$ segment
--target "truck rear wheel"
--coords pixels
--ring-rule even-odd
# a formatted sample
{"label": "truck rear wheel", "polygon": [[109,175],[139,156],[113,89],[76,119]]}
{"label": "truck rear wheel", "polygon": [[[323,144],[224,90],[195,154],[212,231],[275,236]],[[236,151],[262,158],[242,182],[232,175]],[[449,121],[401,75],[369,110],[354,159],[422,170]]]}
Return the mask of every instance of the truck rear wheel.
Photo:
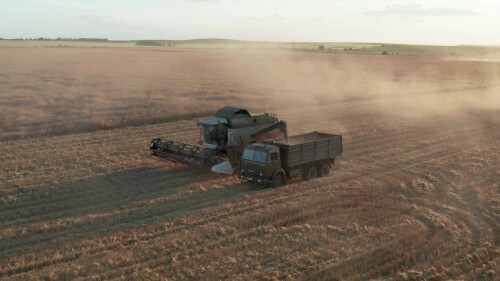
{"label": "truck rear wheel", "polygon": [[318,174],[317,168],[314,166],[312,166],[307,169],[305,175],[304,173],[304,178],[307,180],[311,180],[317,178]]}
{"label": "truck rear wheel", "polygon": [[281,186],[284,184],[284,178],[282,174],[278,174],[274,175],[272,182],[272,185],[270,185],[274,188]]}
{"label": "truck rear wheel", "polygon": [[329,175],[330,173],[330,165],[326,163],[322,163],[324,164],[320,165],[320,177],[325,177]]}

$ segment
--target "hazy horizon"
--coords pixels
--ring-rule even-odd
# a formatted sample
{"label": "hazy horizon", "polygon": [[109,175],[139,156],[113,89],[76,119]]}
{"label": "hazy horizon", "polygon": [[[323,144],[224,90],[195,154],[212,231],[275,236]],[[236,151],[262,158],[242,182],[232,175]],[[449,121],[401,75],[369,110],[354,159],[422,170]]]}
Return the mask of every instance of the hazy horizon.
{"label": "hazy horizon", "polygon": [[289,1],[279,0],[274,1],[262,0],[172,0],[166,1],[152,0],[137,2],[133,1],[61,0],[21,0],[8,3],[0,3],[0,38],[106,38],[112,40],[180,40],[211,38],[252,41],[295,42],[379,42],[399,44],[438,45],[500,45],[500,34],[493,32],[494,26],[500,26],[500,3],[490,0],[480,0],[472,2],[463,0],[418,1],[358,0],[341,0],[335,1],[317,0],[305,2],[296,0]]}

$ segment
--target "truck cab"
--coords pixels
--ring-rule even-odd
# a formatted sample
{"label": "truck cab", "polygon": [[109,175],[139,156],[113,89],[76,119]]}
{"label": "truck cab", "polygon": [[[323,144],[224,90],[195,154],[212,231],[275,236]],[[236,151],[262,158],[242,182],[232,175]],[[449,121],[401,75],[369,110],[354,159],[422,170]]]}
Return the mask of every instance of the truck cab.
{"label": "truck cab", "polygon": [[310,180],[320,177],[324,177],[328,176],[335,161],[335,158],[341,155],[343,150],[342,139],[341,135],[316,132],[312,132],[299,135],[292,136],[282,140],[278,139],[262,141],[258,143],[253,143],[245,147],[241,159],[240,167],[241,179],[275,187],[285,184],[287,178],[299,176],[306,180]]}
{"label": "truck cab", "polygon": [[285,183],[286,177],[282,166],[279,147],[269,144],[259,143],[255,143],[246,146],[241,157],[240,170],[240,177],[245,180],[265,185],[269,185],[270,184],[275,187],[279,186]]}

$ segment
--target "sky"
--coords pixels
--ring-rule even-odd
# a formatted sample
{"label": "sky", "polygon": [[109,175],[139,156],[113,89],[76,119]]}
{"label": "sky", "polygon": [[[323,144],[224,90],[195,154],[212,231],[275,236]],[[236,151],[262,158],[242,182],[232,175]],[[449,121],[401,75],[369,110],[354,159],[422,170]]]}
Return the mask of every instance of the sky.
{"label": "sky", "polygon": [[141,1],[121,0],[0,0],[0,38],[36,38],[40,37],[57,38],[107,38],[111,40],[169,39],[221,38],[243,40],[293,42],[368,42],[441,45],[500,45],[500,0],[423,0],[415,1],[377,0],[174,0],[145,0]]}

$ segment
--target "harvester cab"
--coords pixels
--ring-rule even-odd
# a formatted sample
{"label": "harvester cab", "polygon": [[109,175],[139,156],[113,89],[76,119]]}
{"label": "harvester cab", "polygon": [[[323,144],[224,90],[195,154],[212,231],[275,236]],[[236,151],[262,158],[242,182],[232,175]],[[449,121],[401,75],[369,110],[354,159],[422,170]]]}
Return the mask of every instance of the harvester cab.
{"label": "harvester cab", "polygon": [[200,132],[201,138],[200,142],[203,146],[203,148],[210,149],[224,149],[228,141],[228,123],[226,119],[217,117],[209,117],[198,121],[198,125],[202,131]]}

